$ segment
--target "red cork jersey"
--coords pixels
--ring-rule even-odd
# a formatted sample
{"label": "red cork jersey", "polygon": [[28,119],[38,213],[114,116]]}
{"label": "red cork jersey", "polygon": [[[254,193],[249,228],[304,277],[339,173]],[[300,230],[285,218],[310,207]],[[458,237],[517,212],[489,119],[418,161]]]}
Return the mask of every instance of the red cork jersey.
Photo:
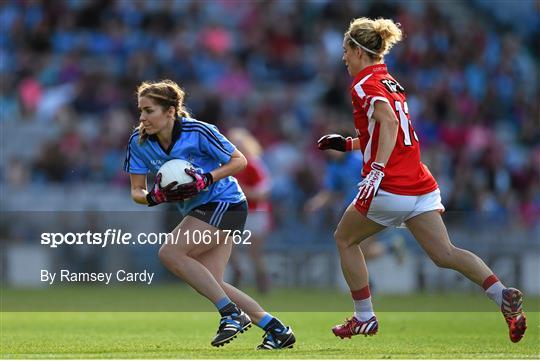
{"label": "red cork jersey", "polygon": [[[268,173],[263,163],[258,158],[248,158],[248,163],[246,167],[242,172],[238,173],[234,176],[238,181],[242,188],[249,194],[246,190],[267,189],[270,187]],[[268,211],[270,208],[270,204],[268,200],[258,201],[248,197],[248,207],[250,211]]]}
{"label": "red cork jersey", "polygon": [[375,160],[378,148],[380,124],[372,118],[376,101],[384,101],[395,111],[399,124],[397,139],[389,159],[385,167],[385,175],[379,187],[388,192],[403,195],[422,195],[436,190],[438,185],[428,169],[420,160],[420,149],[418,137],[411,123],[404,89],[388,72],[385,64],[377,64],[365,68],[356,76],[351,87],[351,93],[355,126],[364,160],[362,174],[364,178],[371,169],[371,163]]}

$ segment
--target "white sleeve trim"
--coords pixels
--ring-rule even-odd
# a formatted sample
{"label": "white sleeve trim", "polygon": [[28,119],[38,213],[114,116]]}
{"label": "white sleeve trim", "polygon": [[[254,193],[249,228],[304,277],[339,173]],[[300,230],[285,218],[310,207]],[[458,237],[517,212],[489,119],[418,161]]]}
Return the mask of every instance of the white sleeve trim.
{"label": "white sleeve trim", "polygon": [[374,110],[374,105],[377,100],[387,102],[385,103],[390,104],[387,98],[379,96],[376,96],[372,98],[370,102],[370,106],[367,113],[368,120],[371,120]]}

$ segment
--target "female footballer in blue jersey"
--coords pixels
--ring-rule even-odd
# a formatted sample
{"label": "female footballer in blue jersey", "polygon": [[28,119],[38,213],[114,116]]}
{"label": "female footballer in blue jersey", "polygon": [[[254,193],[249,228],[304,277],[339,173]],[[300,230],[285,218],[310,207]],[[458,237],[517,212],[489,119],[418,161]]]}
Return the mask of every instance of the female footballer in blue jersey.
{"label": "female footballer in blue jersey", "polygon": [[[226,237],[235,231],[243,231],[247,214],[247,204],[245,196],[233,175],[246,167],[247,161],[243,154],[212,125],[192,119],[183,105],[184,91],[172,80],[157,82],[143,82],[137,89],[140,123],[129,140],[124,168],[130,174],[132,199],[137,203],[152,206],[165,202],[174,202],[185,217],[171,234],[177,242],[164,244],[159,251],[159,259],[169,270],[215,304],[221,316],[219,328],[211,344],[216,347],[224,345],[251,326],[252,320],[266,332],[258,349],[273,349],[290,348],[296,342],[291,328],[284,325],[280,320],[265,312],[255,300],[222,279],[231,252],[233,241]],[[193,164],[196,170],[186,169],[187,173],[193,178],[193,182],[177,186],[176,181],[161,188],[159,169],[161,165],[171,159],[184,159]],[[211,242],[195,244],[188,239],[196,231],[212,237]],[[154,185],[147,191],[146,176],[148,172],[157,174]]]}

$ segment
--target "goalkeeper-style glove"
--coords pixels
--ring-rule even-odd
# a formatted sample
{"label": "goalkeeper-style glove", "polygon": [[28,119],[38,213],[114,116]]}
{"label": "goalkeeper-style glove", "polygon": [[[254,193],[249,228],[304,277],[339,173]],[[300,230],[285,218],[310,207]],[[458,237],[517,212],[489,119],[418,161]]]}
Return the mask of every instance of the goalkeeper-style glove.
{"label": "goalkeeper-style glove", "polygon": [[185,169],[186,174],[190,175],[195,181],[189,183],[183,184],[178,187],[178,191],[179,195],[185,199],[190,198],[196,195],[201,191],[205,189],[213,183],[213,177],[211,173],[206,173],[202,174],[191,168]]}
{"label": "goalkeeper-style glove", "polygon": [[368,174],[358,185],[359,187],[359,193],[358,200],[361,203],[366,203],[375,196],[379,188],[381,182],[384,176],[384,165],[381,163],[372,162],[371,166],[372,170]]}
{"label": "goalkeeper-style glove", "polygon": [[177,189],[173,189],[178,183],[175,181],[168,184],[167,186],[163,187],[160,186],[162,176],[159,172],[154,179],[154,184],[151,191],[146,195],[148,206],[154,206],[166,202],[173,202],[181,200],[179,197]]}
{"label": "goalkeeper-style glove", "polygon": [[319,150],[323,150],[332,149],[343,152],[347,152],[352,150],[353,142],[352,136],[346,138],[340,135],[336,134],[329,134],[325,135],[318,140],[318,146]]}

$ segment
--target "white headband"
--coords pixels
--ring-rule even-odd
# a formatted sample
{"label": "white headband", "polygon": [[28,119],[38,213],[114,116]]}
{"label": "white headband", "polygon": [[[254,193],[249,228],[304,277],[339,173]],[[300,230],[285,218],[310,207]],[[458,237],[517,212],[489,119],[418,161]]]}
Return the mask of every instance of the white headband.
{"label": "white headband", "polygon": [[348,36],[351,41],[356,44],[356,45],[369,53],[376,55],[377,55],[377,52],[373,51],[374,50],[369,49],[362,45],[357,41],[349,34]]}

